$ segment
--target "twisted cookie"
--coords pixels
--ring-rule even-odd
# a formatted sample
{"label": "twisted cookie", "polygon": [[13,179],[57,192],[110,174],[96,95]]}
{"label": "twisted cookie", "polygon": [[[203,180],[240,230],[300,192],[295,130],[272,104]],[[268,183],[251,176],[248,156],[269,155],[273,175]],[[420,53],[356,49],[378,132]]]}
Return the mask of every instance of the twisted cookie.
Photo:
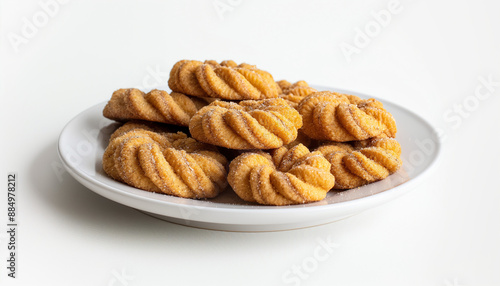
{"label": "twisted cookie", "polygon": [[304,81],[298,81],[293,84],[285,80],[282,80],[277,82],[282,91],[280,97],[286,100],[292,107],[296,108],[301,100],[311,94],[318,91],[311,87]]}
{"label": "twisted cookie", "polygon": [[173,129],[169,128],[170,126],[159,123],[146,121],[136,120],[131,120],[121,126],[112,133],[109,139],[109,142],[118,137],[133,130],[137,130],[150,131],[158,133],[165,133],[169,132],[169,133],[173,132]]}
{"label": "twisted cookie", "polygon": [[114,92],[111,99],[104,108],[103,115],[111,120],[124,121],[134,119],[138,119],[171,124],[184,126],[188,126],[191,116],[199,109],[208,104],[202,100],[197,98],[192,98],[182,94],[174,92],[169,94],[165,91],[155,89],[146,94],[139,90],[133,89],[120,89]]}
{"label": "twisted cookie", "polygon": [[282,99],[277,98],[258,101],[243,101],[238,104],[230,102],[216,101],[198,111],[192,118],[189,125],[189,129],[192,136],[198,140],[215,145],[232,149],[268,149],[277,148],[285,144],[292,142],[297,136],[297,131],[302,125],[302,119],[298,112],[292,108]]}
{"label": "twisted cookie", "polygon": [[352,95],[339,94],[334,92],[325,91],[314,93],[308,96],[301,101],[297,108],[303,118],[304,124],[303,129],[304,133],[314,139],[335,141],[340,142],[362,140],[378,136],[384,134],[390,137],[395,137],[397,130],[395,121],[392,115],[383,108],[383,104],[374,99],[360,99],[359,97]]}
{"label": "twisted cookie", "polygon": [[181,60],[174,65],[170,73],[170,77],[168,82],[170,90],[200,97],[210,97],[231,100],[257,99],[274,98],[279,96],[279,88],[271,75],[267,72],[257,69],[254,65],[242,64],[238,65],[233,61],[225,61],[220,64],[214,61],[207,61],[203,63],[199,61],[189,60]]}
{"label": "twisted cookie", "polygon": [[322,200],[335,183],[335,178],[330,172],[330,163],[318,152],[311,153],[304,145],[300,144],[290,149],[282,147],[273,151],[272,156],[263,152],[256,153],[252,152],[242,154],[232,161],[229,168],[228,182],[239,197],[246,201],[269,205],[286,205],[312,202]]}
{"label": "twisted cookie", "polygon": [[331,164],[331,172],[335,177],[336,181],[334,189],[349,189],[354,188],[383,179],[395,172],[399,169],[402,163],[400,156],[402,151],[400,145],[395,139],[389,138],[378,138],[355,142],[352,145],[344,143],[330,143],[320,147],[316,150],[322,153]]}
{"label": "twisted cookie", "polygon": [[187,198],[213,198],[227,186],[226,178],[227,174],[225,167],[227,163],[226,158],[216,151],[214,147],[198,142],[192,138],[188,138],[184,133],[157,133],[143,129],[133,128],[118,137],[114,136],[105,151],[103,157],[103,168],[106,173],[115,180],[122,181],[134,187],[149,191]]}

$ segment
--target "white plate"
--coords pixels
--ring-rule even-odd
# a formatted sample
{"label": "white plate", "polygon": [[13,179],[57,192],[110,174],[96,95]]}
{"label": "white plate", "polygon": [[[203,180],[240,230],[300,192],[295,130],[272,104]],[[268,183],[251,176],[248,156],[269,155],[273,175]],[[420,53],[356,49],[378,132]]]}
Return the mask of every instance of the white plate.
{"label": "white plate", "polygon": [[[342,219],[386,202],[406,193],[417,185],[430,170],[437,160],[441,145],[433,127],[423,119],[409,110],[389,102],[379,99],[387,110],[396,118],[398,128],[397,139],[402,147],[403,168],[384,180],[358,188],[341,192],[330,191],[324,200],[311,204],[278,207],[253,205],[246,203],[238,198],[230,188],[213,200],[195,200],[181,198],[144,191],[113,180],[106,176],[102,168],[102,155],[107,144],[109,136],[117,126],[114,122],[103,117],[102,112],[106,102],[98,104],[80,113],[65,126],[60,135],[58,147],[58,152],[64,166],[75,179],[93,191],[109,199],[167,221],[195,227],[219,230],[238,231],[273,231],[294,229],[319,225]],[[315,86],[320,90],[330,90],[357,95],[363,98],[370,98],[371,96],[349,91]]]}

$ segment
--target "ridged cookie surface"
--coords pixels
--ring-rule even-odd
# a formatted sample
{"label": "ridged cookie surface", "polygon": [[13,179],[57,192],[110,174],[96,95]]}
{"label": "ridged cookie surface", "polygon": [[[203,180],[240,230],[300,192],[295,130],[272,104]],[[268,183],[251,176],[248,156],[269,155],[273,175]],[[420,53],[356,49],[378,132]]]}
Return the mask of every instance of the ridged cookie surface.
{"label": "ridged cookie surface", "polygon": [[246,100],[251,99],[255,100],[269,98],[276,98],[279,94],[279,87],[272,77],[268,72],[258,69],[254,65],[244,64],[237,65],[234,61],[224,61],[220,63],[213,61],[202,62],[193,60],[181,60],[174,65],[170,73],[170,77],[168,83],[172,91],[179,92],[193,96],[218,98],[229,100]]}
{"label": "ridged cookie surface", "polygon": [[307,203],[322,200],[335,183],[335,178],[330,172],[330,164],[320,152],[310,152],[304,145],[300,144],[290,149],[283,147],[273,150],[272,155],[262,152],[251,152],[240,155],[231,162],[229,169],[228,182],[239,197],[246,201],[269,205],[286,205]]}
{"label": "ridged cookie surface", "polygon": [[120,89],[114,92],[111,98],[103,110],[103,115],[107,118],[118,121],[126,121],[136,119],[165,123],[183,126],[188,126],[190,118],[202,107],[208,104],[207,102],[198,98],[190,97],[180,93],[174,92],[170,94],[165,91],[155,89],[146,94],[138,89],[130,88],[132,89]]}
{"label": "ridged cookie surface", "polygon": [[303,118],[304,125],[302,130],[305,134],[314,139],[342,142],[369,139],[384,134],[390,137],[395,137],[397,130],[395,121],[392,115],[384,109],[382,103],[374,99],[362,99],[356,96],[336,93],[334,92],[325,91],[314,93],[308,96],[301,101],[297,108]]}
{"label": "ridged cookie surface", "polygon": [[331,164],[331,172],[335,177],[336,180],[335,189],[349,189],[354,188],[383,179],[395,172],[399,169],[402,163],[401,158],[401,148],[399,143],[393,138],[378,138],[355,142],[353,144],[341,143],[329,143],[322,146],[315,150],[322,153]]}
{"label": "ridged cookie surface", "polygon": [[307,82],[301,80],[294,83],[293,84],[285,80],[282,80],[277,82],[281,89],[281,93],[280,97],[286,100],[292,107],[296,108],[301,100],[311,94],[318,91],[317,90],[309,86]]}
{"label": "ridged cookie surface", "polygon": [[277,98],[257,101],[250,100],[237,103],[221,101],[216,101],[198,111],[192,118],[189,125],[189,129],[192,137],[200,141],[227,148],[244,150],[251,149],[269,149],[278,148],[295,140],[297,136],[297,131],[302,125],[302,119],[299,113],[291,107],[282,99]]}
{"label": "ridged cookie surface", "polygon": [[133,127],[129,132],[125,132],[118,136],[114,136],[103,154],[103,170],[113,179],[124,182],[132,186],[148,191],[167,194],[180,197],[200,199],[205,198],[213,198],[223,190],[227,184],[227,174],[226,170],[227,160],[212,146],[197,141],[181,132],[175,133],[159,133]]}

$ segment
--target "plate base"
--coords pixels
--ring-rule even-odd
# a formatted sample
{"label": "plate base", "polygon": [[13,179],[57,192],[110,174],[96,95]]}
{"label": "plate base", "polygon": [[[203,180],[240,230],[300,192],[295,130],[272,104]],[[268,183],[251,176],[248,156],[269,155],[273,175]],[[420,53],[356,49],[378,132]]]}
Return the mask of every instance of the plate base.
{"label": "plate base", "polygon": [[202,229],[217,231],[242,232],[265,232],[284,231],[300,229],[312,227],[332,223],[341,220],[345,219],[354,215],[354,214],[347,215],[343,217],[337,217],[333,220],[330,220],[313,224],[309,222],[301,223],[285,224],[275,225],[277,224],[269,225],[243,225],[227,224],[204,222],[182,219],[159,215],[154,213],[138,210],[140,212],[152,217],[168,222],[184,226]]}

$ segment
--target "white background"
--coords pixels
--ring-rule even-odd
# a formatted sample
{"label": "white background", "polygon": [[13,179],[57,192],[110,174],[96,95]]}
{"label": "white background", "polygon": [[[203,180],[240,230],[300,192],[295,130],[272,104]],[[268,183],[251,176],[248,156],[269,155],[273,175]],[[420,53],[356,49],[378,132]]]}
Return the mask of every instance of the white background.
{"label": "white background", "polygon": [[[50,0],[30,1],[1,1],[1,160],[1,176],[12,170],[19,174],[19,256],[18,279],[7,278],[7,237],[4,229],[0,234],[0,285],[196,285],[214,283],[221,285],[500,285],[500,246],[499,127],[500,83],[496,83],[488,98],[477,99],[475,92],[481,86],[480,77],[500,82],[500,5],[495,1],[452,1],[400,0],[398,12],[379,30],[373,29],[367,45],[355,47],[356,35],[375,19],[373,14],[387,9],[390,1],[262,1],[228,0],[212,1],[69,1],[44,10],[40,4]],[[108,99],[114,90],[124,87],[165,84],[172,64],[181,59],[227,59],[254,64],[272,73],[276,79],[300,80],[359,91],[393,101],[419,114],[441,130],[444,147],[440,163],[421,185],[410,193],[389,203],[336,223],[300,230],[272,233],[234,233],[202,230],[175,225],[154,219],[99,196],[82,186],[66,173],[61,183],[52,167],[57,162],[56,141],[63,126],[80,111]],[[301,266],[313,256],[319,240],[329,238],[340,246],[298,283],[287,283],[282,276],[294,266]],[[0,201],[1,222],[6,223],[6,186]],[[357,48],[356,53],[346,58],[340,47],[347,44]],[[27,31],[27,22],[36,24],[36,30]],[[159,71],[157,83],[150,74],[155,70]],[[453,108],[466,110],[460,116]]]}

